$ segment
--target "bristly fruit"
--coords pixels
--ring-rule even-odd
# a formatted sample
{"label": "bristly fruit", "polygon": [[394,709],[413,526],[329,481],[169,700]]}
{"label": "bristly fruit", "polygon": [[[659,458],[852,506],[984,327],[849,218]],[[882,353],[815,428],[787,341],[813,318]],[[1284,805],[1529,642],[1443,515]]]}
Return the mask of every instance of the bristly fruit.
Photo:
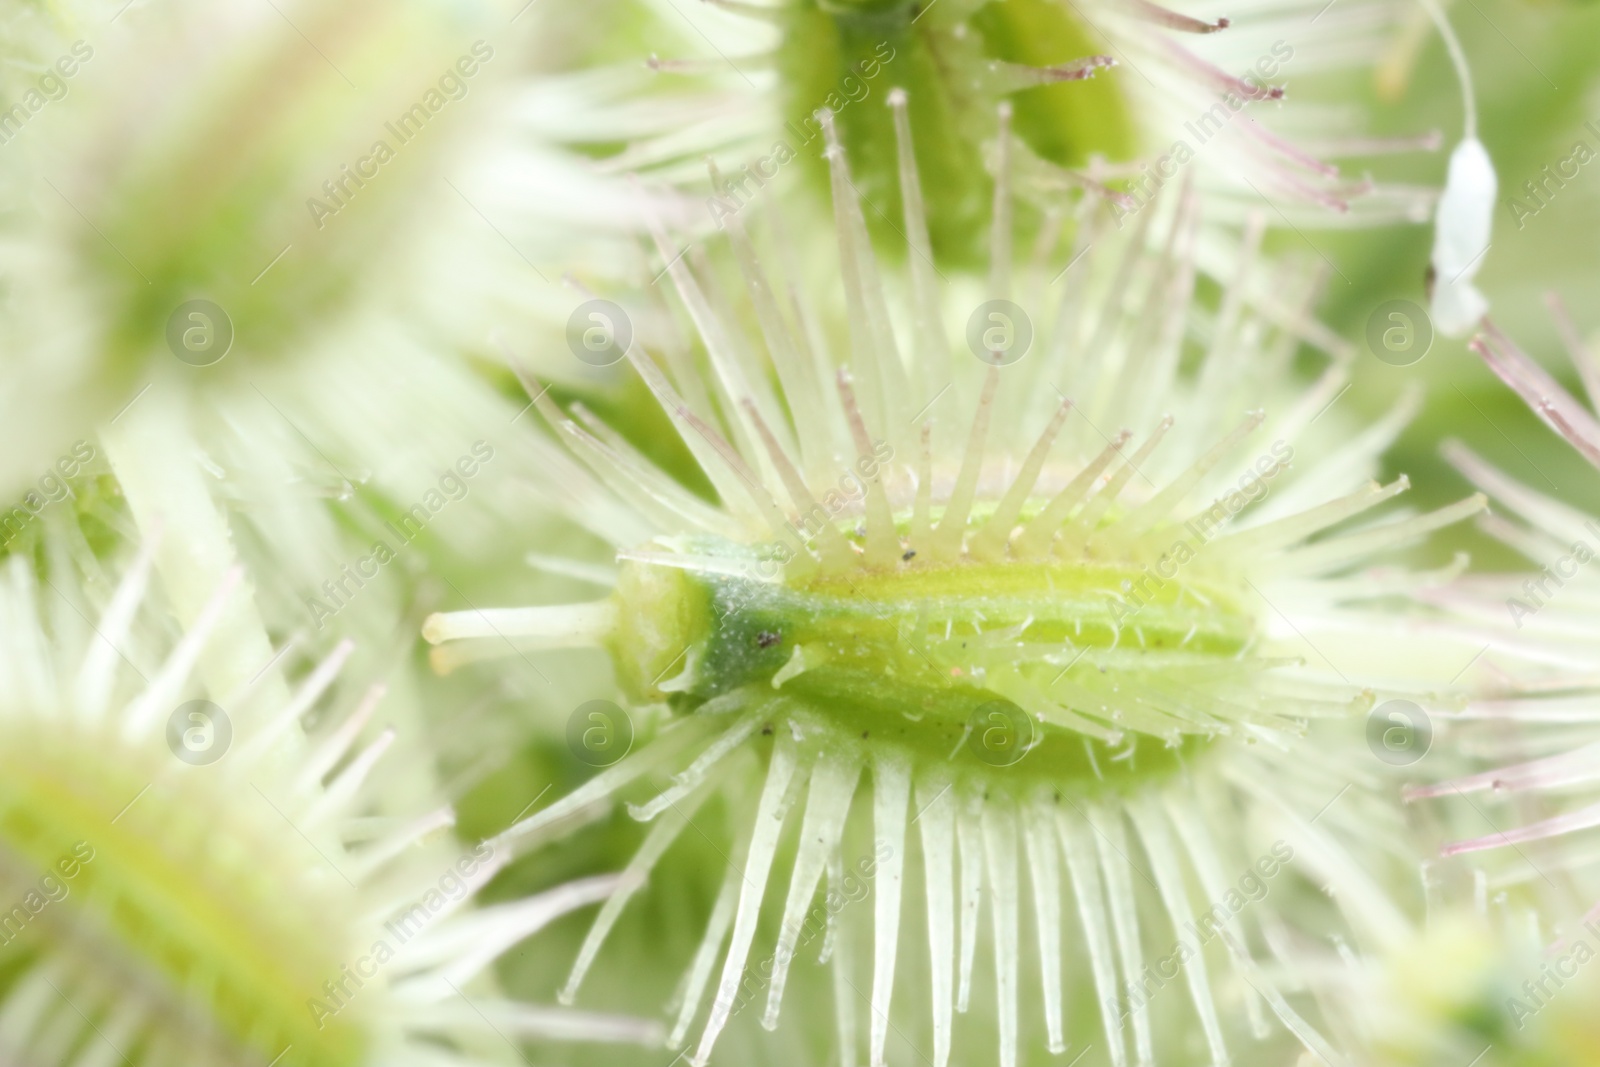
{"label": "bristly fruit", "polygon": [[[396,730],[367,731],[385,689],[374,684],[343,714],[331,714],[309,735],[303,722],[333,686],[352,645],[338,644],[283,706],[270,706],[258,686],[212,700],[187,699],[199,650],[218,632],[225,602],[240,592],[233,572],[181,639],[168,643],[166,619],[145,602],[154,546],[147,544],[113,592],[98,573],[86,581],[68,564],[45,572],[51,605],[27,557],[12,555],[0,576],[0,935],[0,1036],[6,1055],[39,1067],[81,1067],[85,1064],[345,1067],[378,1064],[478,1062],[471,1050],[511,1035],[657,1043],[659,1026],[620,1017],[557,1012],[501,998],[482,976],[500,954],[561,914],[609,895],[617,883],[608,876],[573,882],[515,903],[474,909],[473,896],[512,857],[484,844],[465,850],[440,839],[454,822],[450,807],[392,812],[374,787]],[[47,555],[57,562],[74,558],[59,540]],[[101,610],[92,624],[77,606],[81,601]]]}
{"label": "bristly fruit", "polygon": [[[704,220],[719,227],[773,189],[790,192],[798,175],[817,192],[831,186],[820,114],[831,112],[868,211],[864,220],[878,252],[897,260],[907,252],[893,101],[905,99],[921,188],[905,193],[926,203],[927,255],[944,270],[981,266],[998,161],[996,115],[1002,102],[1014,111],[1011,154],[1017,218],[1031,232],[1063,225],[1062,199],[1084,193],[1111,204],[1121,225],[1141,216],[1163,187],[1192,179],[1208,205],[1208,225],[1237,228],[1265,196],[1293,226],[1426,220],[1434,197],[1426,190],[1342,175],[1336,159],[1438,149],[1439,134],[1379,138],[1326,110],[1307,122],[1276,106],[1302,74],[1360,66],[1382,53],[1393,0],[1360,0],[1319,13],[1314,35],[1306,32],[1305,12],[1289,3],[1258,4],[1236,25],[1219,13],[1178,11],[1147,0],[838,0],[715,1],[677,14],[698,32],[684,33],[678,55],[651,54],[647,62],[666,81],[642,107],[638,71],[625,63],[591,72],[603,89],[556,134],[604,157],[604,168],[620,173],[647,171],[698,193],[701,160],[712,157],[726,178],[713,182]],[[1216,277],[1216,266],[1202,255],[1199,269]]]}
{"label": "bristly fruit", "polygon": [[[860,179],[862,195],[888,214],[867,219],[881,247],[891,246],[892,220],[900,215],[893,117],[880,99],[868,99],[875,89],[890,86],[905,90],[913,102],[909,114],[928,211],[932,247],[940,259],[980,261],[993,180],[986,169],[983,145],[993,137],[995,107],[1003,96],[1014,96],[1017,138],[1039,158],[1061,168],[1084,171],[1094,156],[1117,163],[1132,157],[1139,141],[1128,98],[1116,82],[1093,74],[1114,62],[1078,14],[1066,5],[1039,0],[954,4],[950,10],[903,0],[868,0],[841,4],[800,3],[774,8],[783,39],[776,52],[784,137],[796,147],[821,140],[816,111],[823,106],[835,110],[841,140]],[[827,166],[818,151],[799,151],[812,177],[826,190]]]}
{"label": "bristly fruit", "polygon": [[[1481,496],[1430,513],[1342,528],[1407,488],[1369,481],[1376,460],[1415,405],[1408,397],[1380,424],[1352,433],[1331,413],[1349,365],[1343,348],[1309,389],[1289,372],[1296,347],[1326,338],[1307,313],[1311,276],[1261,259],[1253,226],[1222,304],[1200,332],[1190,316],[1199,209],[1194,195],[1163,199],[1149,233],[1115,234],[1099,201],[1086,197],[1063,248],[1047,242],[1017,281],[1032,313],[1012,301],[1009,108],[1001,104],[990,288],[942,298],[930,259],[904,95],[892,100],[899,169],[906,177],[907,268],[881,276],[836,124],[825,114],[844,311],[765,261],[740,219],[729,220],[729,245],[750,301],[740,308],[661,233],[657,247],[706,348],[704,372],[668,341],[640,335],[628,356],[716,490],[715,505],[682,488],[580,405],[565,412],[529,380],[536,406],[587,471],[550,464],[549,497],[617,550],[613,593],[595,603],[453,612],[429,618],[425,631],[441,669],[519,648],[604,647],[635,706],[669,705],[677,719],[648,744],[503,836],[509,844],[618,793],[652,768],[675,768],[672,783],[630,810],[656,825],[581,951],[564,994],[573,997],[619,911],[708,795],[728,790],[743,818],[726,882],[688,976],[671,1037],[678,1044],[706,1013],[691,1063],[703,1064],[755,981],[772,1027],[817,886],[845,877],[855,796],[869,779],[874,890],[870,977],[854,975],[855,949],[825,947],[841,992],[865,980],[869,1060],[882,1065],[895,1010],[896,970],[911,826],[920,834],[926,907],[933,1067],[956,1054],[954,1013],[970,1003],[980,912],[991,912],[999,1064],[1013,1067],[1022,1041],[1022,866],[1032,891],[1045,1043],[1057,1053],[1082,1040],[1104,1042],[1113,1067],[1152,1062],[1170,1002],[1150,1002],[1141,924],[1154,914],[1182,947],[1183,983],[1211,1064],[1227,1064],[1236,1019],[1264,1038],[1269,1014],[1317,1056],[1340,1061],[1291,987],[1259,965],[1270,928],[1302,917],[1277,903],[1329,886],[1351,923],[1390,929],[1396,912],[1365,865],[1383,863],[1388,808],[1371,802],[1372,759],[1343,721],[1390,693],[1438,706],[1460,660],[1423,641],[1410,592],[1455,573],[1362,575],[1373,555],[1482,510]],[[1234,875],[1281,846],[1306,878],[1249,917],[1221,906]],[[774,861],[803,806],[772,967],[749,971]],[[1101,1031],[1065,1023],[1066,992],[1093,988]],[[1249,298],[1255,274],[1269,270],[1291,300],[1261,307]],[[1063,960],[1068,879],[1084,949]],[[853,995],[840,992],[839,1039],[854,1057]],[[948,341],[951,320],[967,320],[970,353]],[[1062,276],[1059,310],[1046,311],[1038,294]],[[908,315],[890,313],[890,287],[910,295]]]}

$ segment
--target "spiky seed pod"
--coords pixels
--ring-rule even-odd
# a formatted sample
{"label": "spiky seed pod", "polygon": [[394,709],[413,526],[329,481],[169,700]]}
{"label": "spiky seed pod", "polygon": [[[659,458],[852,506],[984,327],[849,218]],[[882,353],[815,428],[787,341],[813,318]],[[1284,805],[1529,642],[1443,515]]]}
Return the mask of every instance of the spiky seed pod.
{"label": "spiky seed pod", "polygon": [[650,64],[669,85],[651,85],[623,64],[585,73],[590,102],[567,136],[586,145],[628,145],[607,163],[620,171],[644,169],[697,188],[702,156],[713,155],[730,178],[706,203],[710,222],[744,209],[762,188],[800,170],[819,191],[829,183],[818,110],[833,110],[869,212],[867,224],[880,248],[898,256],[900,203],[891,113],[882,105],[893,89],[908,93],[933,257],[945,268],[982,263],[993,177],[994,114],[1004,99],[1016,112],[1015,180],[1029,223],[1057,225],[1050,206],[1065,189],[1106,196],[1120,220],[1136,220],[1162,187],[1192,174],[1213,222],[1241,223],[1268,198],[1298,225],[1329,225],[1346,216],[1372,221],[1425,219],[1431,197],[1423,191],[1342,176],[1330,158],[1437,149],[1439,137],[1370,138],[1348,110],[1310,105],[1280,110],[1284,82],[1356,67],[1376,56],[1403,7],[1381,2],[1332,7],[1311,20],[1291,4],[1259,3],[1234,25],[1214,7],[1182,3],[1176,10],[1146,0],[1065,4],[1042,0],[915,3],[894,0],[719,2],[685,12],[661,7],[664,33],[679,34],[694,59],[650,57]]}
{"label": "spiky seed pod", "polygon": [[451,149],[476,144],[482,114],[498,115],[496,86],[515,72],[518,26],[496,3],[305,6],[185,0],[156,8],[78,0],[14,12],[31,59],[66,87],[17,129],[8,125],[0,172],[22,206],[0,221],[0,334],[13,358],[0,385],[0,489],[13,501],[79,439],[106,457],[139,530],[166,529],[155,568],[178,618],[192,622],[224,574],[242,563],[261,586],[230,602],[196,671],[219,691],[232,691],[291,632],[324,630],[337,615],[345,632],[386,641],[417,584],[397,577],[427,559],[437,574],[463,558],[482,559],[540,518],[511,499],[489,510],[485,486],[548,462],[510,444],[535,437],[517,407],[440,336],[461,340],[470,318],[476,346],[510,313],[486,314],[461,264],[482,264],[484,245],[513,263],[522,292],[539,276],[520,255],[538,255],[514,227],[510,249],[479,189],[525,168]]}
{"label": "spiky seed pod", "polygon": [[[403,227],[398,219],[463,124],[433,120],[444,95],[430,82],[470,48],[484,23],[443,5],[419,4],[401,10],[363,3],[282,11],[228,3],[123,11],[97,3],[65,5],[47,62],[71,71],[59,99],[12,131],[4,170],[30,211],[7,220],[8,248],[1,266],[14,312],[8,325],[18,349],[49,365],[19,377],[34,391],[27,405],[8,397],[7,420],[29,423],[42,395],[53,400],[52,414],[73,428],[41,424],[36,435],[46,442],[100,417],[108,418],[159,369],[170,363],[168,325],[180,305],[203,298],[227,313],[236,352],[259,365],[297,353],[366,288]],[[429,91],[420,119],[407,110]]]}
{"label": "spiky seed pod", "polygon": [[144,593],[153,558],[146,549],[107,599],[96,604],[98,586],[56,568],[42,587],[24,558],[11,557],[0,585],[0,1049],[38,1067],[98,1064],[465,1065],[499,1057],[508,1042],[537,1038],[648,1041],[660,1039],[652,1023],[543,1008],[502,999],[484,973],[499,954],[564,912],[610,895],[618,883],[607,877],[572,883],[518,902],[474,909],[473,896],[509,858],[486,843],[464,850],[438,838],[454,821],[448,805],[397,812],[375,801],[394,730],[371,730],[384,689],[373,685],[352,708],[321,711],[351,649],[344,643],[314,668],[282,707],[262,700],[259,686],[210,701],[195,698],[191,670],[237,588],[237,574],[214,593],[197,621],[175,641]]}
{"label": "spiky seed pod", "polygon": [[[896,996],[904,890],[917,883],[925,902],[932,1063],[944,1067],[957,1045],[953,1014],[969,1005],[983,911],[995,970],[1000,1064],[1016,1064],[1022,1031],[1024,911],[1032,917],[1047,1045],[1068,1047],[1063,988],[1094,990],[1103,1042],[1114,1065],[1153,1062],[1160,1017],[1140,988],[1168,935],[1184,947],[1183,983],[1208,1061],[1224,1064],[1237,1017],[1265,1036],[1269,1017],[1332,1063],[1338,1056],[1259,959],[1262,932],[1291,917],[1268,901],[1248,918],[1225,906],[1237,872],[1295,857],[1318,884],[1331,886],[1350,924],[1381,944],[1405,925],[1363,863],[1390,838],[1385,808],[1360,802],[1378,765],[1339,742],[1337,725],[1391,692],[1423,699],[1470,655],[1418,640],[1407,590],[1439,576],[1353,572],[1376,553],[1482,510],[1483,499],[1337,531],[1406,489],[1366,480],[1409,408],[1356,433],[1323,421],[1347,369],[1335,360],[1311,389],[1296,387],[1287,360],[1301,336],[1320,336],[1302,309],[1273,326],[1247,301],[1241,276],[1201,342],[1190,316],[1196,198],[1170,201],[1157,246],[1097,229],[1092,201],[1070,248],[1045,250],[1024,288],[1075,262],[1055,324],[1016,362],[998,336],[966,353],[948,343],[946,323],[971,305],[943,303],[926,261],[912,254],[911,279],[880,273],[842,147],[829,141],[845,316],[820,320],[811,294],[764,262],[740,224],[728,236],[751,300],[750,319],[729,315],[729,297],[658,234],[661,255],[706,346],[710,375],[679,365],[670,377],[639,344],[628,354],[718,494],[714,506],[681,487],[591,415],[561,410],[530,380],[535,403],[593,477],[546,481],[549,497],[617,550],[613,593],[597,603],[465,611],[431,617],[425,629],[441,669],[522,648],[605,647],[634,706],[669,706],[678,720],[662,736],[502,838],[509,845],[611,796],[654,768],[673,770],[672,784],[630,810],[656,825],[581,954],[565,991],[572,996],[620,909],[708,795],[727,790],[744,816],[725,885],[687,978],[672,1036],[680,1042],[706,1012],[690,1061],[702,1065],[749,990],[764,900],[781,906],[778,940],[757,981],[775,1026],[786,976],[824,874],[833,892],[853,866],[852,809],[870,808],[873,913],[867,953],[852,946],[854,923],[828,921],[845,1059],[855,1058],[852,959],[871,957],[866,1030],[871,1063],[880,1064],[907,995]],[[996,226],[992,298],[1008,296],[1011,233]],[[787,890],[768,881],[794,822],[800,831]],[[917,187],[908,124],[896,123],[907,188]],[[909,317],[892,315],[886,285],[915,295]],[[980,327],[1021,329],[1022,309]],[[1247,273],[1274,269],[1247,248]],[[906,216],[915,249],[924,219]],[[853,803],[870,780],[871,805]]]}

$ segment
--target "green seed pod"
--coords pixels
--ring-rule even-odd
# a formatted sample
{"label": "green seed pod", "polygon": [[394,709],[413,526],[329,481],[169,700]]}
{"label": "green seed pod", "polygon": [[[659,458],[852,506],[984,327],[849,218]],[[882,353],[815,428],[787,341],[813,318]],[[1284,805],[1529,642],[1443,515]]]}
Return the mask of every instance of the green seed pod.
{"label": "green seed pod", "polygon": [[[1332,159],[1437,149],[1439,136],[1374,137],[1348,116],[1280,110],[1288,80],[1375,61],[1384,53],[1392,0],[1365,0],[1319,13],[1311,35],[1303,12],[1289,5],[1260,4],[1238,25],[1168,9],[1150,0],[935,0],[785,0],[771,4],[719,0],[683,11],[660,28],[661,35],[682,33],[684,59],[651,54],[648,63],[667,83],[643,106],[637,74],[620,66],[588,75],[607,90],[565,125],[618,172],[648,171],[699,192],[702,160],[710,156],[722,174],[705,203],[708,217],[718,227],[748,210],[764,189],[804,183],[816,194],[831,185],[820,113],[832,113],[878,254],[896,260],[907,252],[906,218],[922,215],[930,235],[925,254],[943,269],[971,269],[984,263],[999,170],[1009,169],[1012,188],[1004,194],[1025,232],[1049,231],[1081,193],[1111,205],[1119,225],[1132,225],[1165,186],[1189,184],[1213,206],[1208,223],[1235,228],[1256,210],[1298,226],[1332,225],[1345,213],[1370,223],[1426,219],[1432,203],[1426,190],[1344,178]],[[895,138],[896,109],[904,106],[921,187],[906,190]],[[1011,134],[1000,134],[1000,114],[1010,114]]]}
{"label": "green seed pod", "polygon": [[[441,1064],[480,1062],[474,1050],[515,1035],[659,1043],[659,1026],[618,1017],[551,1012],[502,999],[484,973],[498,955],[564,912],[608,895],[617,883],[609,876],[571,883],[509,906],[475,909],[472,897],[511,857],[486,841],[468,849],[446,839],[454,814],[410,773],[396,790],[382,761],[397,731],[371,728],[385,687],[373,686],[312,730],[304,722],[320,704],[344,704],[333,688],[352,646],[346,641],[308,672],[293,699],[274,707],[251,687],[218,701],[194,696],[194,659],[216,632],[225,601],[239,595],[237,571],[214,594],[197,623],[175,642],[166,640],[166,617],[144,603],[153,550],[148,545],[113,591],[59,567],[42,586],[22,557],[11,557],[0,576],[0,680],[0,1007],[6,1052],[38,1067],[67,1067],[90,1060],[142,1067],[182,1062],[289,1067],[356,1067],[426,1059]],[[47,596],[100,608],[94,621],[43,605]],[[381,796],[421,801],[410,811]]]}
{"label": "green seed pod", "polygon": [[[855,1058],[852,985],[868,998],[866,1049],[876,1064],[908,996],[929,1007],[934,1067],[989,1054],[959,1043],[954,1013],[971,1001],[980,909],[991,912],[999,1064],[1013,1067],[1026,1043],[1068,1050],[1063,990],[1092,988],[1100,1018],[1076,1022],[1071,1043],[1106,1041],[1117,1067],[1171,1052],[1166,1019],[1179,1017],[1220,1065],[1245,1021],[1257,1038],[1272,1033],[1267,1013],[1326,1062],[1339,1062],[1330,1040],[1264,971],[1252,901],[1273,914],[1262,926],[1312,919],[1295,907],[1324,878],[1356,924],[1386,931],[1400,922],[1363,837],[1389,810],[1353,781],[1395,759],[1344,723],[1390,693],[1454,707],[1448,680],[1478,649],[1418,625],[1428,610],[1406,593],[1439,577],[1355,572],[1376,552],[1482,511],[1482,496],[1429,513],[1343,529],[1408,488],[1367,478],[1415,398],[1370,430],[1346,433],[1325,420],[1348,367],[1338,358],[1309,391],[1294,384],[1285,355],[1317,332],[1301,309],[1277,321],[1247,298],[1250,273],[1277,269],[1250,244],[1197,367],[1183,364],[1197,221],[1194,199],[1166,200],[1150,234],[1115,235],[1091,207],[1065,243],[1018,277],[1018,292],[1034,293],[1072,268],[1055,325],[1039,299],[952,285],[944,300],[926,259],[880,273],[836,125],[824,117],[846,313],[823,321],[813,298],[760,256],[742,221],[731,220],[728,239],[751,301],[740,309],[660,233],[657,249],[705,343],[713,375],[663,370],[641,342],[628,355],[715,490],[715,504],[685,490],[583,410],[563,411],[534,380],[525,384],[550,426],[594,476],[547,479],[547,493],[616,549],[612,595],[592,603],[459,611],[430,617],[424,630],[442,670],[512,650],[593,646],[609,651],[626,700],[642,716],[665,706],[670,724],[618,763],[504,835],[536,835],[661,768],[673,777],[629,810],[656,825],[574,963],[564,994],[574,997],[621,909],[703,800],[721,794],[735,815],[729,874],[689,974],[671,1035],[702,1065],[759,980],[766,1028],[776,1026],[789,966],[813,922],[812,900],[821,883],[873,882],[872,934],[864,946],[828,919],[844,1059]],[[921,851],[929,968],[897,981],[904,887],[912,883],[912,849]],[[1044,1004],[1042,1026],[1023,1016],[1023,884],[1030,886]],[[769,889],[783,911],[768,962],[755,956]],[[1150,970],[1188,987],[1186,1009],[1141,990]],[[794,822],[800,823],[787,892],[768,881]],[[1172,953],[1147,958],[1139,926],[1153,912]],[[1012,249],[1001,225],[992,276],[1006,286]],[[914,189],[909,126],[895,123],[899,160]],[[888,292],[910,293],[911,313],[892,315]],[[966,346],[949,344],[948,320],[966,321]],[[914,247],[923,222],[914,210],[906,221]]]}
{"label": "green seed pod", "polygon": [[[1056,166],[1082,171],[1094,156],[1116,163],[1132,157],[1139,140],[1128,100],[1117,80],[1091,76],[1111,59],[1100,55],[1105,48],[1067,5],[1039,0],[1008,0],[1004,3],[931,5],[873,2],[785,7],[777,58],[785,133],[807,142],[820,141],[819,108],[832,109],[864,198],[878,209],[867,216],[881,247],[892,248],[895,220],[901,218],[892,114],[881,97],[890,85],[906,92],[934,253],[942,260],[981,262],[993,187],[983,148],[994,137],[994,113],[1001,99],[1012,99],[1019,147]],[[811,180],[825,191],[829,173],[819,152],[800,152]]]}
{"label": "green seed pod", "polygon": [[114,21],[71,20],[34,34],[30,51],[43,60],[53,94],[30,89],[0,109],[1,173],[25,208],[8,215],[0,275],[7,347],[20,354],[13,385],[0,399],[13,450],[0,479],[28,479],[71,439],[110,419],[153,380],[181,390],[225,382],[247,389],[243,379],[269,365],[280,367],[328,338],[348,311],[387,279],[396,238],[412,233],[419,197],[453,196],[436,173],[454,140],[472,128],[468,113],[498,74],[480,8],[445,4],[236,5],[184,3],[158,8],[132,7]]}

